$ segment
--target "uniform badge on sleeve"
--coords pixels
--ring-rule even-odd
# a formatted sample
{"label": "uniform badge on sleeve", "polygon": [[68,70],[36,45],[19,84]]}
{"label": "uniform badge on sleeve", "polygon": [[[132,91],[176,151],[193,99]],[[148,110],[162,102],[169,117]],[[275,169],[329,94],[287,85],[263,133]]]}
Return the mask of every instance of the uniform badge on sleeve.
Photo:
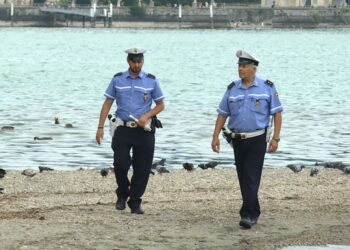
{"label": "uniform badge on sleeve", "polygon": [[147,93],[145,92],[143,97],[144,101],[147,101],[148,99],[149,98]]}

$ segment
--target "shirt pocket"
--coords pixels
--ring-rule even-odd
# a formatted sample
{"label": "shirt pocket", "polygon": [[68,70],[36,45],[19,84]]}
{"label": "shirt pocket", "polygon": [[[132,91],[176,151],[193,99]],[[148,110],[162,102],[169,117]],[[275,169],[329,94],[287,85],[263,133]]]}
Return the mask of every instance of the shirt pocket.
{"label": "shirt pocket", "polygon": [[130,90],[132,89],[129,88],[116,88],[116,94],[118,105],[122,105],[124,102],[124,104],[128,102],[130,94]]}
{"label": "shirt pocket", "polygon": [[143,106],[144,105],[149,103],[152,102],[151,91],[151,90],[142,89],[138,88],[135,88],[134,90],[133,101],[139,105]]}
{"label": "shirt pocket", "polygon": [[232,115],[236,115],[240,112],[242,105],[243,107],[244,100],[244,96],[238,96],[236,97],[229,97],[228,103],[230,112]]}
{"label": "shirt pocket", "polygon": [[264,95],[262,96],[252,96],[249,98],[250,106],[250,110],[256,112],[256,113],[265,114],[265,115],[269,113],[269,97]]}

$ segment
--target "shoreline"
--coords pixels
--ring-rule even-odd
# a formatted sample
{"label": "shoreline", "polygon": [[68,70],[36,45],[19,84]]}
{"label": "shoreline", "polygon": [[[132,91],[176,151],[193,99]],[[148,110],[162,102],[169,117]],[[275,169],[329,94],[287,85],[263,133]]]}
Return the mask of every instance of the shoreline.
{"label": "shoreline", "polygon": [[[134,21],[130,22],[122,21],[114,21],[111,28],[104,27],[104,23],[98,21],[93,28],[90,23],[86,21],[85,29],[93,29],[97,28],[110,29],[120,28],[125,29],[141,29],[145,28],[150,29],[231,29],[235,30],[258,29],[272,29],[272,25],[269,23],[262,27],[261,25],[257,24],[242,24],[240,27],[236,28],[231,27],[229,23],[216,23],[212,25],[211,23],[199,22],[164,22]],[[11,22],[7,21],[0,21],[0,28],[32,27],[47,28],[84,28],[80,21],[76,21],[68,26],[67,26],[65,22],[57,22],[55,27],[50,26],[46,23],[33,21],[17,21],[13,23],[13,26],[11,26]]]}
{"label": "shoreline", "polygon": [[26,245],[29,249],[133,249],[275,249],[279,247],[293,245],[324,245],[329,244],[350,245],[350,241],[347,236],[350,225],[349,211],[350,203],[350,177],[335,169],[322,169],[317,177],[310,177],[306,170],[296,174],[286,168],[279,169],[271,168],[264,168],[259,196],[262,210],[258,224],[250,230],[242,230],[238,225],[241,200],[236,171],[231,169],[196,170],[188,173],[184,170],[174,170],[167,174],[150,175],[149,185],[143,198],[143,204],[146,214],[138,215],[130,214],[130,210],[120,211],[115,210],[115,176],[111,173],[104,179],[97,170],[43,172],[31,178],[22,175],[16,171],[10,171],[0,182],[0,186],[6,189],[0,196],[0,239],[3,249],[12,249]]}
{"label": "shoreline", "polygon": [[281,25],[277,24],[273,25],[270,23],[268,23],[263,26],[260,24],[243,24],[238,27],[232,27],[228,24],[222,23],[217,23],[213,26],[209,23],[205,23],[183,22],[181,24],[178,22],[115,22],[114,21],[111,28],[105,27],[103,23],[96,23],[96,27],[92,27],[88,22],[84,28],[81,23],[77,21],[72,25],[66,26],[65,22],[60,22],[54,27],[42,22],[28,21],[16,21],[11,27],[11,22],[5,21],[0,21],[0,29],[3,28],[67,28],[98,29],[166,29],[181,29],[185,30],[194,29],[219,29],[242,30],[268,30],[281,29],[281,30],[296,29],[350,29],[350,24],[346,25],[320,24],[316,26],[304,25],[305,26],[291,25]]}

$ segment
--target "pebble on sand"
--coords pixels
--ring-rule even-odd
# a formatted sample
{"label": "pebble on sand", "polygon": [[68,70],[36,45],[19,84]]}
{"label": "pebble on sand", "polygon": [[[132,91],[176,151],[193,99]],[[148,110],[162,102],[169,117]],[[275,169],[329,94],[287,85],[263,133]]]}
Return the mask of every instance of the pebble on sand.
{"label": "pebble on sand", "polygon": [[31,169],[26,169],[22,171],[22,175],[29,176],[27,177],[32,177],[36,175],[37,173],[37,172]]}

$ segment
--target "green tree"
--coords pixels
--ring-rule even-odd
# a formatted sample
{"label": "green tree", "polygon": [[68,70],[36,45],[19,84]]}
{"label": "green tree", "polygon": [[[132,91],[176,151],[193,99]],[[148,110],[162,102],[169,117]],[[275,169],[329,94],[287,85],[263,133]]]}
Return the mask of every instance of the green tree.
{"label": "green tree", "polygon": [[73,0],[59,0],[59,4],[62,6],[63,6],[67,7],[71,5],[72,1]]}
{"label": "green tree", "polygon": [[118,1],[119,0],[104,0],[101,2],[98,3],[101,4],[102,3],[104,5],[109,5],[111,2],[113,5],[117,5]]}
{"label": "green tree", "polygon": [[91,0],[76,0],[75,3],[79,5],[91,5]]}
{"label": "green tree", "polygon": [[138,0],[123,0],[125,6],[138,6]]}

